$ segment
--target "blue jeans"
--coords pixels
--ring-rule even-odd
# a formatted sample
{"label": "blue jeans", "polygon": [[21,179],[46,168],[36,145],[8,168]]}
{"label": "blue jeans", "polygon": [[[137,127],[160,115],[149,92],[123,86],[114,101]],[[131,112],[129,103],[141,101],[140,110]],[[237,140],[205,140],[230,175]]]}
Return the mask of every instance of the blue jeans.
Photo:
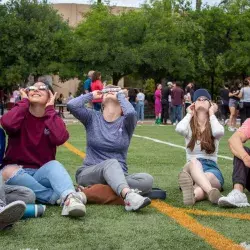
{"label": "blue jeans", "polygon": [[173,123],[177,122],[176,121],[176,119],[179,123],[181,121],[182,117],[182,105],[173,105]]}
{"label": "blue jeans", "polygon": [[24,186],[30,188],[34,192],[36,196],[36,200],[42,203],[52,204],[56,204],[57,200],[61,198],[63,200],[71,193],[75,193],[74,185],[68,173],[61,163],[55,160],[53,160],[40,167],[42,168],[36,169],[20,168],[16,173],[16,174],[6,181],[6,184],[11,185],[15,185]]}
{"label": "blue jeans", "polygon": [[143,121],[144,119],[144,101],[139,101],[137,104],[136,108],[137,114],[137,118],[139,122],[139,120]]}

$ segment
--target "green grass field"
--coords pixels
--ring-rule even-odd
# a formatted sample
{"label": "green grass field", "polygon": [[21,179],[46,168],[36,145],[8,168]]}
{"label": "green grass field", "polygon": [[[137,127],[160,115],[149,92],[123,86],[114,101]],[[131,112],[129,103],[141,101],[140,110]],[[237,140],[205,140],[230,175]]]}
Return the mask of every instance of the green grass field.
{"label": "green grass field", "polygon": [[[136,249],[212,249],[211,245],[201,238],[176,222],[173,218],[159,212],[156,208],[148,207],[137,213],[131,213],[125,212],[123,206],[111,206],[87,205],[87,213],[85,217],[80,219],[71,219],[60,216],[61,207],[47,206],[45,217],[18,222],[12,230],[0,232],[0,249],[98,249],[121,249],[125,250]],[[129,172],[146,172],[154,176],[155,185],[167,191],[168,196],[165,202],[174,207],[185,208],[182,203],[182,196],[177,184],[178,173],[185,163],[185,150],[139,138],[133,137],[128,156]],[[242,242],[249,242],[250,228],[250,221],[223,217],[191,215],[197,222],[216,231],[220,234],[238,244]],[[173,126],[146,126],[138,126],[134,134],[153,138],[184,146],[184,139],[175,133]],[[82,159],[70,151],[65,147],[61,146],[58,150],[57,159],[64,164],[73,179],[77,168],[82,164]],[[86,144],[84,128],[80,125],[69,125],[70,138],[69,143],[84,152]],[[195,209],[216,212],[250,214],[250,208],[230,209],[222,209],[212,205],[206,201],[195,204]],[[231,179],[232,169],[232,161],[224,159],[219,159],[219,164],[225,179],[224,194],[228,193],[232,187]],[[226,143],[231,134],[227,132],[221,142],[219,155],[232,156]]]}

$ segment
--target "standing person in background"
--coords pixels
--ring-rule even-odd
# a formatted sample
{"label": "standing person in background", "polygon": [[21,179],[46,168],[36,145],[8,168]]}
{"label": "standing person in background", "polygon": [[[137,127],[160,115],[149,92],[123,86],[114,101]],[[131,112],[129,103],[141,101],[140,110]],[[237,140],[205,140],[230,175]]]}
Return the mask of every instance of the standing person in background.
{"label": "standing person in background", "polygon": [[190,106],[192,102],[191,93],[190,94],[191,89],[190,88],[186,88],[186,93],[184,97],[185,103],[185,112],[189,106]]}
{"label": "standing person in background", "polygon": [[180,82],[176,82],[172,90],[171,94],[171,98],[173,109],[173,125],[175,125],[179,122],[181,121],[182,117],[182,111],[184,96],[184,92],[182,88],[181,89],[181,84]]}
{"label": "standing person in background", "polygon": [[162,91],[162,86],[161,84],[157,84],[157,88],[154,94],[155,100],[155,118],[156,116],[155,124],[161,124],[161,117],[162,109],[161,100],[162,96],[161,89]]}
{"label": "standing person in background", "polygon": [[171,96],[173,85],[173,83],[172,82],[168,82],[167,84],[169,89],[168,101],[169,107],[169,116],[171,123],[172,125],[173,123],[173,109],[172,105]]}
{"label": "standing person in background", "polygon": [[[97,71],[95,71],[92,76],[91,90],[92,92],[96,90],[101,90],[103,89],[103,85],[101,81],[101,73]],[[93,106],[96,111],[100,111],[101,109],[102,98],[99,98],[101,99],[92,100]]]}
{"label": "standing person in background", "polygon": [[191,97],[191,102],[193,102],[193,98],[195,90],[194,92],[194,85],[191,81],[190,83],[188,83],[187,87],[186,85],[185,93],[187,93],[188,89]]}
{"label": "standing person in background", "polygon": [[221,106],[221,111],[223,123],[226,125],[226,119],[228,119],[229,109],[229,84],[226,83],[222,89],[220,90]]}
{"label": "standing person in background", "polygon": [[[58,99],[57,98],[57,103],[61,105],[63,104],[64,98],[63,94],[61,93]],[[65,118],[64,113],[64,107],[63,106],[59,106],[59,113],[60,117]]]}
{"label": "standing person in background", "polygon": [[144,119],[144,108],[145,96],[143,92],[143,90],[139,89],[139,93],[138,93],[136,98],[137,104],[137,118],[139,124],[140,122],[143,123]]}
{"label": "standing person in background", "polygon": [[231,86],[229,94],[229,104],[230,114],[229,125],[228,130],[232,132],[236,131],[236,120],[238,115],[239,107],[239,100],[240,100],[239,96],[238,96],[240,92],[239,87],[240,82],[239,81],[235,81],[235,83]]}
{"label": "standing person in background", "polygon": [[247,118],[250,118],[250,77],[249,77],[244,80],[243,86],[240,91],[239,96],[240,99],[241,97],[242,107],[240,111],[241,124],[243,124]]}
{"label": "standing person in background", "polygon": [[91,92],[91,88],[92,76],[94,72],[93,70],[92,70],[88,72],[88,79],[86,79],[83,85],[83,93],[86,93],[84,94]]}
{"label": "standing person in background", "polygon": [[169,95],[171,94],[170,92],[170,88],[168,86],[164,86],[162,90],[162,97],[161,101],[162,105],[162,122],[165,126],[167,123],[168,118],[169,120]]}
{"label": "standing person in background", "polygon": [[131,103],[135,110],[136,110],[136,94],[135,89],[131,89],[133,88],[129,89],[128,94],[130,104]]}

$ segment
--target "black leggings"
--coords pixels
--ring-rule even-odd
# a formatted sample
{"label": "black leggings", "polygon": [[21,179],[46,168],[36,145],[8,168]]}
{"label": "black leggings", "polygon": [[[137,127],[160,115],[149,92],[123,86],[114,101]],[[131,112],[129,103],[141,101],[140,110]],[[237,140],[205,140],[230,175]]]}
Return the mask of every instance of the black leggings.
{"label": "black leggings", "polygon": [[243,103],[243,107],[244,108],[240,109],[240,113],[241,123],[242,124],[244,123],[246,119],[250,118],[250,102],[245,102]]}

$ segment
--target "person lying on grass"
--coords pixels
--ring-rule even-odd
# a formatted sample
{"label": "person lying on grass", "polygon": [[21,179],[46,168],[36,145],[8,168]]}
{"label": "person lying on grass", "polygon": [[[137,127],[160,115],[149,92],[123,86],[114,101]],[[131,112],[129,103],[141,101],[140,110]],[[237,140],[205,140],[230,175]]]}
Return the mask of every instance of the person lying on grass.
{"label": "person lying on grass", "polygon": [[232,181],[233,179],[233,190],[225,197],[221,197],[218,202],[220,207],[246,207],[250,206],[246,195],[244,192],[245,187],[250,192],[250,148],[244,147],[244,143],[250,140],[250,119],[247,119],[239,129],[232,136],[229,140],[229,144],[231,151],[234,155],[233,170]]}
{"label": "person lying on grass", "polygon": [[[152,200],[137,193],[135,189],[141,190],[141,194],[147,193],[152,189],[153,179],[151,175],[145,173],[133,174],[128,174],[128,170],[126,162],[127,157],[127,153],[132,135],[137,123],[137,114],[131,103],[126,99],[127,91],[121,89],[116,86],[108,85],[101,91],[95,91],[78,97],[70,101],[67,106],[69,110],[76,118],[82,122],[86,129],[87,141],[86,157],[82,167],[77,170],[76,175],[76,180],[79,185],[85,186],[97,184],[108,184],[118,196],[124,197],[125,207],[126,211],[136,211],[150,204]],[[93,100],[103,98],[102,104],[103,108],[103,113],[86,108],[85,104]]]}
{"label": "person lying on grass", "polygon": [[86,211],[84,203],[86,203],[86,196],[82,193],[76,193],[72,180],[66,170],[61,163],[55,160],[57,146],[66,142],[69,136],[63,121],[55,111],[54,106],[56,95],[52,93],[53,90],[49,86],[42,82],[37,82],[26,90],[20,89],[22,100],[15,105],[12,109],[1,118],[1,124],[8,135],[8,144],[2,167],[2,175],[7,185],[14,185],[25,186],[34,191],[37,200],[42,203],[49,204],[57,204],[61,203],[63,206],[62,215],[79,217],[84,216]]}
{"label": "person lying on grass", "polygon": [[222,188],[224,181],[222,174],[217,164],[217,157],[219,142],[220,138],[224,135],[224,128],[218,121],[215,115],[218,108],[217,105],[211,102],[211,97],[207,90],[203,89],[199,89],[194,94],[194,103],[187,108],[187,114],[177,126],[176,131],[185,137],[186,145],[187,163],[179,175],[178,179],[183,195],[183,200],[185,205],[194,205],[196,201],[200,201],[208,198],[213,204],[217,204],[218,200],[221,196],[220,191]]}

